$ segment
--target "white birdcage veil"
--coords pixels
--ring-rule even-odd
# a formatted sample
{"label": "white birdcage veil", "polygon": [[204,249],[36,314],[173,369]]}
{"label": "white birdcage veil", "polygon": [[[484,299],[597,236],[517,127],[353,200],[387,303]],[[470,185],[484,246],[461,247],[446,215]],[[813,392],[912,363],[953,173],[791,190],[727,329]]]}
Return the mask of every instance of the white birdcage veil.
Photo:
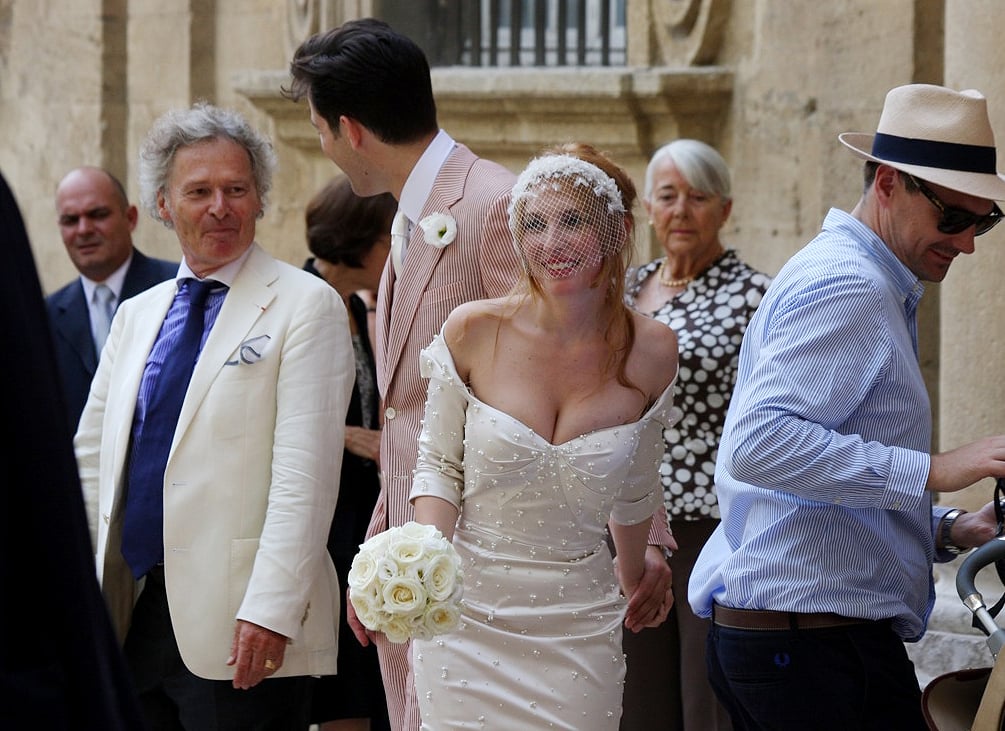
{"label": "white birdcage veil", "polygon": [[517,252],[531,276],[557,279],[569,277],[587,268],[594,267],[607,256],[620,255],[627,241],[626,211],[621,192],[613,178],[595,165],[569,154],[549,154],[534,159],[519,176],[513,190],[509,210],[509,223]]}

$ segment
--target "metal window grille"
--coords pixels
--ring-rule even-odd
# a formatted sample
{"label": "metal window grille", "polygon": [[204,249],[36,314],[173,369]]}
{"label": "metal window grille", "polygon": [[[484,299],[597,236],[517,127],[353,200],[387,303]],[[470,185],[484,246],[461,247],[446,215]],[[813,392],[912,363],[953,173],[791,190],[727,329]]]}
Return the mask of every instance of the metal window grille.
{"label": "metal window grille", "polygon": [[456,63],[470,66],[518,67],[599,66],[620,66],[626,64],[626,0],[479,0],[460,3],[458,22],[454,25],[461,37],[452,46],[457,49]]}

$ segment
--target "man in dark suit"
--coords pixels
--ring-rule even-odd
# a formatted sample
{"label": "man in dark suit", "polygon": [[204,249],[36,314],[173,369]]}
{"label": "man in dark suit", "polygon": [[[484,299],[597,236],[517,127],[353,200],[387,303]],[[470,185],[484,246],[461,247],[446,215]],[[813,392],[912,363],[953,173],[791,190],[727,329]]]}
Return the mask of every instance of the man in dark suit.
{"label": "man in dark suit", "polygon": [[[56,360],[63,387],[67,420],[72,435],[75,431],[87,397],[110,321],[105,312],[113,312],[121,301],[176,275],[178,263],[146,257],[132,245],[132,236],[138,217],[137,207],[129,204],[123,185],[109,172],[97,167],[81,167],[69,172],[57,186],[56,203],[60,232],[68,253],[80,276],[45,299],[56,350]],[[107,293],[107,303],[101,303],[102,293]]]}

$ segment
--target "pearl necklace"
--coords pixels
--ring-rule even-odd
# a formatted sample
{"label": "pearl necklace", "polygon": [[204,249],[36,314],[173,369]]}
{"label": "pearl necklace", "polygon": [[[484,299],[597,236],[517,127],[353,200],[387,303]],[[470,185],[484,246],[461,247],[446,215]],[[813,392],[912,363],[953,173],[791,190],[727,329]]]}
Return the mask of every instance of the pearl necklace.
{"label": "pearl necklace", "polygon": [[694,280],[693,276],[676,279],[672,279],[668,277],[668,270],[664,262],[660,264],[659,279],[659,283],[663,286],[670,288],[679,288],[684,287]]}

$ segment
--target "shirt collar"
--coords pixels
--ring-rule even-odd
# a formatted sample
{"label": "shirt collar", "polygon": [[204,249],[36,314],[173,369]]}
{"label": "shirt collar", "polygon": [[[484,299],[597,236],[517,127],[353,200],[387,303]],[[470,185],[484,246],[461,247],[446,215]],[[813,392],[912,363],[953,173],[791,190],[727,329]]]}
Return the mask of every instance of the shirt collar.
{"label": "shirt collar", "polygon": [[857,243],[867,255],[887,272],[893,285],[906,301],[912,298],[916,301],[924,290],[924,285],[912,271],[898,259],[886,243],[868,226],[860,220],[840,209],[831,209],[824,220],[823,229],[834,232],[842,232]]}
{"label": "shirt collar", "polygon": [[410,173],[402,189],[399,207],[413,224],[418,221],[441,168],[456,146],[455,142],[442,128],[427,147]]}
{"label": "shirt collar", "polygon": [[[206,278],[211,279],[227,286],[231,287],[238,273],[246,260],[250,255],[251,251],[255,244],[252,244],[239,258],[229,263],[210,273]],[[200,279],[192,271],[183,256],[179,269],[177,281],[180,286],[181,281],[187,278],[191,278]]]}
{"label": "shirt collar", "polygon": [[121,294],[123,287],[126,274],[133,257],[132,250],[123,264],[118,268],[107,278],[102,282],[95,281],[88,278],[81,274],[80,279],[83,287],[86,300],[89,302],[93,301],[94,291],[98,284],[103,284],[110,288],[115,296],[115,302],[121,301]]}

